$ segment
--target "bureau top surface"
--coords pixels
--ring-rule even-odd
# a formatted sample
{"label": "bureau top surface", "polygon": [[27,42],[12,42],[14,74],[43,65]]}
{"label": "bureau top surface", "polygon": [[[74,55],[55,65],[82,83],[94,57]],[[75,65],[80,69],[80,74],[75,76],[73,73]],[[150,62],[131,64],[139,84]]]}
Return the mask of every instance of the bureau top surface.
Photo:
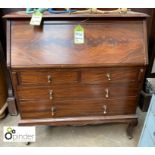
{"label": "bureau top surface", "polygon": [[[8,18],[13,18],[7,28],[8,32],[8,39],[11,43],[8,43],[8,48],[7,53],[11,56],[7,58],[12,68],[33,67],[74,67],[107,66],[114,66],[147,65],[147,59],[146,25],[144,18],[128,18],[129,14],[124,16],[128,17],[126,18],[112,18],[115,16],[105,16],[109,18],[96,18],[97,15],[90,15],[95,17],[93,19],[85,18],[88,15],[78,16],[83,18],[76,18],[72,19],[68,18],[60,18],[62,19],[54,18],[45,18],[43,21],[41,26],[38,27],[29,25],[30,20],[29,16],[21,14],[13,13],[15,14],[5,16]],[[84,44],[74,44],[74,31],[75,27],[80,24],[84,30]],[[49,14],[44,17],[67,17],[71,15],[49,15]],[[146,17],[145,14],[133,14],[130,16],[139,17]],[[18,19],[15,17],[24,17],[24,19]],[[119,14],[117,17],[123,16]],[[75,17],[75,14],[70,16]]]}
{"label": "bureau top surface", "polygon": [[[53,14],[46,12],[43,14],[44,19],[45,18],[58,18],[62,17],[65,18],[84,17],[93,17],[98,18],[103,17],[107,18],[105,17],[150,17],[147,14],[143,13],[136,12],[130,11],[127,12],[129,13],[120,13],[116,12],[112,13],[98,14],[85,13],[79,14],[71,14],[67,13],[59,14]],[[31,18],[32,16],[32,14],[26,14],[25,11],[17,11],[19,12],[14,12],[7,14],[4,16],[2,17],[5,18],[11,19],[18,18]]]}

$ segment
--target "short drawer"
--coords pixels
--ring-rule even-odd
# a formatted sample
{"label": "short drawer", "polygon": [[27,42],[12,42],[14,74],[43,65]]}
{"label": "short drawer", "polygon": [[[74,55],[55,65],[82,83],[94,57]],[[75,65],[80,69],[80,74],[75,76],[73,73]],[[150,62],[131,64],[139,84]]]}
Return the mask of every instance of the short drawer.
{"label": "short drawer", "polygon": [[24,85],[46,85],[57,84],[61,84],[76,83],[77,81],[77,77],[78,79],[77,73],[76,71],[68,70],[50,70],[48,71],[22,71],[17,74],[18,76],[18,78],[19,84]]}
{"label": "short drawer", "polygon": [[36,99],[40,99],[45,100],[52,98],[52,99],[63,98],[75,98],[73,99],[82,98],[104,98],[108,99],[115,98],[120,98],[126,96],[126,97],[131,96],[137,96],[138,88],[134,83],[130,83],[132,84],[113,84],[109,86],[95,85],[65,85],[67,86],[59,85],[55,85],[51,87],[18,87],[17,90],[18,96],[20,100]]}
{"label": "short drawer", "polygon": [[136,68],[105,68],[101,69],[97,69],[89,70],[91,69],[85,70],[83,70],[81,76],[81,82],[84,83],[95,84],[111,82],[111,83],[114,82],[118,83],[127,82],[136,82],[141,80],[143,76],[144,69]]}
{"label": "short drawer", "polygon": [[114,115],[118,115],[131,114],[135,113],[136,109],[136,97],[131,97],[129,98],[123,98],[115,100],[106,100],[102,98],[95,99],[75,100],[54,100],[51,105],[49,102],[43,101],[44,102],[38,101],[24,101],[20,102],[21,114],[22,118],[48,118],[55,117],[53,118],[60,117],[70,117],[91,116]]}

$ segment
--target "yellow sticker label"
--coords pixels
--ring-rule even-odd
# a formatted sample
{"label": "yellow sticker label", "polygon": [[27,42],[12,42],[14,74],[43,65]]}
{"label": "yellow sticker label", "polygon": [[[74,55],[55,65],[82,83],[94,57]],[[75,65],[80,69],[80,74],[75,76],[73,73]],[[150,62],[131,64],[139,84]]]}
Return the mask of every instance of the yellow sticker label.
{"label": "yellow sticker label", "polygon": [[76,27],[75,25],[74,32],[74,43],[77,44],[84,44],[84,29],[81,25],[77,25]]}
{"label": "yellow sticker label", "polygon": [[41,12],[37,11],[33,13],[32,16],[30,23],[30,25],[34,25],[39,26],[41,23],[43,15]]}

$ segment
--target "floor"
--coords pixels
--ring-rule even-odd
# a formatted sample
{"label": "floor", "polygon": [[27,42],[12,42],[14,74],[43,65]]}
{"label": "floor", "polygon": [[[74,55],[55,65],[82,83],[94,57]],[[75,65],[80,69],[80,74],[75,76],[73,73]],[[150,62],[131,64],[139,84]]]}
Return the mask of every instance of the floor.
{"label": "floor", "polygon": [[[146,114],[147,113],[142,112],[138,109],[137,108],[137,113],[139,117],[139,122],[137,127],[135,128],[134,133],[134,138],[131,140],[128,139],[126,135],[126,129],[127,125],[125,124],[108,124],[91,126],[75,127],[70,126],[60,127],[38,126],[36,128],[36,142],[29,145],[29,147],[38,147],[42,146],[53,147],[83,147],[113,147],[132,147],[137,146],[144,121]],[[26,146],[25,143],[9,143],[3,142],[2,137],[3,130],[3,126],[16,126],[18,122],[19,118],[19,116],[7,116],[5,119],[0,121],[0,146],[15,146],[22,147]]]}

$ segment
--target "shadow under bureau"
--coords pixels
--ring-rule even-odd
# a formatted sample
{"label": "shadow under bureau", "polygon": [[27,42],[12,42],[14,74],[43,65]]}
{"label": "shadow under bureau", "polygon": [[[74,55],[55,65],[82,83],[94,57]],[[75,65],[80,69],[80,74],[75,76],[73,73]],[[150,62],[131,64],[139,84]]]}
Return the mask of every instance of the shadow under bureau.
{"label": "shadow under bureau", "polygon": [[[117,13],[101,15],[93,14],[85,14],[77,15],[73,14],[53,15],[45,12],[41,26],[32,26],[29,24],[31,16],[18,12],[4,16],[7,20],[7,63],[11,76],[17,103],[21,119],[18,125],[52,125],[56,126],[67,125],[82,125],[108,123],[128,123],[127,133],[131,139],[133,127],[137,125],[137,117],[136,113],[137,101],[143,82],[145,71],[145,67],[148,63],[147,52],[146,14],[129,12],[125,14],[121,14]],[[80,24],[84,30],[84,44],[74,44],[74,28]]]}

